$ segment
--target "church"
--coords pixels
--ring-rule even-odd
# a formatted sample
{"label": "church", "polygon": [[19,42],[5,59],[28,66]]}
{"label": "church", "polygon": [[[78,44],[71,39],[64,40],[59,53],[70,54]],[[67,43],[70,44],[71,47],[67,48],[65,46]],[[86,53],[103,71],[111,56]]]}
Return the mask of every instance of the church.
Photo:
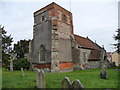
{"label": "church", "polygon": [[99,68],[100,66],[101,60],[103,60],[105,56],[105,49],[97,44],[95,43],[87,37],[86,38],[78,35],[74,34],[73,26],[73,22],[72,13],[55,3],[54,2],[34,12],[34,19],[33,34],[33,38],[30,43],[30,50],[29,52],[31,57],[30,58],[30,62],[32,63],[32,67],[42,69],[47,70],[50,72],[67,72],[75,70],[83,70],[93,68]]}

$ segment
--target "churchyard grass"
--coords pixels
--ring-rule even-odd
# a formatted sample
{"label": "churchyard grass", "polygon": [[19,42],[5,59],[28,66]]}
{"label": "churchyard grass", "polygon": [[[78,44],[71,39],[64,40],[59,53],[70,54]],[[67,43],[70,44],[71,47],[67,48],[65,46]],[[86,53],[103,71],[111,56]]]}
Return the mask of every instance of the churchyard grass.
{"label": "churchyard grass", "polygon": [[[100,73],[100,69],[90,69],[92,70],[80,71],[69,72],[59,73],[49,73],[45,74],[46,82],[46,87],[49,88],[60,88],[61,86],[61,82],[64,77],[68,77],[72,83],[75,79],[79,79],[86,89],[87,88],[117,88],[118,86],[118,71],[110,69],[107,69],[107,75],[108,79],[101,79],[99,75]],[[11,72],[9,71],[5,71],[4,67],[3,69],[2,76],[3,84],[3,88],[36,88],[36,81],[35,83],[36,77],[36,72],[28,71],[24,71],[25,75],[24,77],[22,76],[21,71],[15,71]]]}
{"label": "churchyard grass", "polygon": [[2,87],[2,67],[0,65],[0,90]]}

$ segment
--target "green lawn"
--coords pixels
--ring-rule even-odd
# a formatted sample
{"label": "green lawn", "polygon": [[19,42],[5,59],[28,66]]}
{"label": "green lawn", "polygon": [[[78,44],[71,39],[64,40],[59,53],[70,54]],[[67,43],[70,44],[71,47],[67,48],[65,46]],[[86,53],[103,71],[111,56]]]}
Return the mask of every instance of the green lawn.
{"label": "green lawn", "polygon": [[2,67],[0,67],[0,90],[2,87]]}
{"label": "green lawn", "polygon": [[[110,69],[107,70],[107,75],[108,79],[104,80],[106,79],[100,79],[99,76],[99,71],[101,70],[97,69],[91,69],[93,70],[79,71],[70,72],[62,73],[48,73],[45,75],[46,79],[46,87],[49,88],[60,88],[61,86],[61,80],[65,77],[67,77],[71,80],[69,81],[74,81],[75,79],[79,79],[85,87],[86,88],[117,88],[118,86],[118,71],[117,71]],[[3,83],[2,87],[5,88],[35,88],[36,84],[35,82],[36,78],[36,73],[34,72],[29,71],[25,71],[25,77],[22,77],[21,72],[19,71],[14,71],[12,72],[3,70],[3,75],[2,80],[3,78]]]}

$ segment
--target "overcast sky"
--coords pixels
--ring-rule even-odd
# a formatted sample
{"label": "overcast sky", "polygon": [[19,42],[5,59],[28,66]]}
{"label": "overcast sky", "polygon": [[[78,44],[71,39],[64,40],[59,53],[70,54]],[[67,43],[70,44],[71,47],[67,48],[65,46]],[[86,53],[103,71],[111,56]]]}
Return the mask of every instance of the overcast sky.
{"label": "overcast sky", "polygon": [[74,32],[74,33],[84,37],[88,37],[87,36],[92,40],[97,42],[100,46],[104,45],[105,49],[109,52],[110,51],[115,51],[115,50],[111,44],[114,44],[115,42],[113,38],[113,34],[116,34],[115,30],[116,31],[118,27],[118,0],[39,0],[22,0],[24,1],[18,0],[2,0],[2,2],[0,4],[0,24],[4,25],[6,30],[7,30],[8,34],[11,34],[14,39],[14,43],[15,43],[20,40],[27,39],[32,39],[33,37],[33,27],[34,23],[33,19],[33,13],[43,7],[53,2],[53,1],[55,2],[64,8],[72,12],[73,16]]}

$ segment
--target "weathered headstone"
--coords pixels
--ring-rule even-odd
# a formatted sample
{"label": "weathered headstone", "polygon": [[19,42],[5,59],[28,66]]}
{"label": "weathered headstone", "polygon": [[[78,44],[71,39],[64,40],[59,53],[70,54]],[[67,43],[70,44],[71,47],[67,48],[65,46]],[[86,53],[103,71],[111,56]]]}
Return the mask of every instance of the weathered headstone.
{"label": "weathered headstone", "polygon": [[33,71],[36,72],[39,70],[36,68],[32,68]]}
{"label": "weathered headstone", "polygon": [[40,82],[40,74],[39,76],[40,70],[35,68],[34,70],[37,70],[36,77],[36,84],[37,88],[40,88],[40,84],[39,86]]}
{"label": "weathered headstone", "polygon": [[77,79],[72,83],[70,81],[68,77],[65,77],[62,81],[61,86],[63,89],[66,88],[73,90],[74,89],[80,89],[84,88],[84,87],[81,82]]}
{"label": "weathered headstone", "polygon": [[43,70],[41,70],[40,73],[40,86],[41,88],[45,88],[46,87],[45,84],[45,74]]}
{"label": "weathered headstone", "polygon": [[10,71],[13,71],[13,61],[10,61]]}
{"label": "weathered headstone", "polygon": [[81,82],[77,79],[72,83],[72,88],[84,88],[84,87]]}
{"label": "weathered headstone", "polygon": [[46,87],[45,82],[45,74],[43,70],[41,70],[37,69],[36,82],[37,88],[45,88]]}
{"label": "weathered headstone", "polygon": [[100,78],[105,79],[107,79],[106,74],[107,74],[106,71],[105,66],[103,65],[100,71]]}
{"label": "weathered headstone", "polygon": [[23,67],[22,69],[21,67],[21,71],[23,78],[25,76],[24,73]]}
{"label": "weathered headstone", "polygon": [[16,55],[16,53],[12,53],[11,55],[10,64],[10,71],[13,71],[13,62],[16,58],[17,53]]}
{"label": "weathered headstone", "polygon": [[7,69],[6,67],[6,71],[9,71],[8,67]]}
{"label": "weathered headstone", "polygon": [[90,64],[88,63],[86,63],[86,67],[85,70],[90,70]]}
{"label": "weathered headstone", "polygon": [[66,77],[62,80],[61,87],[64,88],[71,88],[71,84],[72,85],[68,77]]}

